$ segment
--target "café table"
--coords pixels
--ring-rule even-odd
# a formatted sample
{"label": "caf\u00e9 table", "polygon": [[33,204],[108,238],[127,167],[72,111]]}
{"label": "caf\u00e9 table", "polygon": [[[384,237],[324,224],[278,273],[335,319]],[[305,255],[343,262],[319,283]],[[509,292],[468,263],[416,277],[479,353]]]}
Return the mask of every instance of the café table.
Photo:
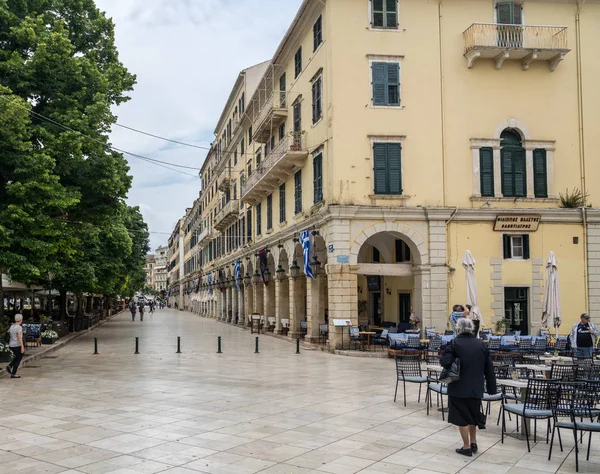
{"label": "caf\u00e9 table", "polygon": [[525,368],[530,371],[535,372],[545,373],[551,371],[551,366],[540,364],[515,364],[516,369],[517,368]]}
{"label": "caf\u00e9 table", "polygon": [[367,346],[370,350],[371,343],[370,345],[370,339],[371,335],[375,335],[378,333],[374,331],[361,331],[360,330],[359,335],[366,335],[367,337]]}

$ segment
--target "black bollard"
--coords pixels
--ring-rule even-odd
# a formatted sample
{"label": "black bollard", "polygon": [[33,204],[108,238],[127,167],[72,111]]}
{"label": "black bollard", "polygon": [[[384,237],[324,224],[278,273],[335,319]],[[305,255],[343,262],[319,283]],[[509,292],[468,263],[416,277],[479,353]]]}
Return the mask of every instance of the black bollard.
{"label": "black bollard", "polygon": [[296,354],[300,354],[300,338],[297,338],[296,341]]}
{"label": "black bollard", "polygon": [[177,338],[177,353],[180,354],[181,352],[180,339],[181,339],[179,335]]}
{"label": "black bollard", "polygon": [[98,354],[98,341],[96,337],[94,339],[94,353],[95,355]]}
{"label": "black bollard", "polygon": [[217,353],[220,354],[222,353],[221,346],[221,336],[218,336],[218,349]]}
{"label": "black bollard", "polygon": [[139,337],[135,337],[135,353],[133,354],[139,354]]}
{"label": "black bollard", "polygon": [[255,354],[258,354],[259,352],[259,337],[256,337],[255,340]]}

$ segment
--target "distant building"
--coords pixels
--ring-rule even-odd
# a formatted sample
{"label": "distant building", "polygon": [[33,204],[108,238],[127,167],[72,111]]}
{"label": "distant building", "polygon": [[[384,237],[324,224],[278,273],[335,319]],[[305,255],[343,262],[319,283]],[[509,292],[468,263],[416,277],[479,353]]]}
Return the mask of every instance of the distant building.
{"label": "distant building", "polygon": [[154,281],[155,259],[155,254],[147,254],[146,257],[145,269],[146,277],[146,282],[145,286],[148,288],[154,288]]}

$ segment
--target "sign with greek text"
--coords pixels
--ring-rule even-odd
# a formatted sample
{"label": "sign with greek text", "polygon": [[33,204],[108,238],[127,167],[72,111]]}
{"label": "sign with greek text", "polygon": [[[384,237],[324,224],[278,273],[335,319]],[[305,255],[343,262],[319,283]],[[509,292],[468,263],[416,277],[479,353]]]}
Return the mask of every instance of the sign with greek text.
{"label": "sign with greek text", "polygon": [[538,230],[540,219],[540,215],[522,215],[518,216],[500,215],[496,218],[494,229],[496,231],[513,231],[534,232]]}

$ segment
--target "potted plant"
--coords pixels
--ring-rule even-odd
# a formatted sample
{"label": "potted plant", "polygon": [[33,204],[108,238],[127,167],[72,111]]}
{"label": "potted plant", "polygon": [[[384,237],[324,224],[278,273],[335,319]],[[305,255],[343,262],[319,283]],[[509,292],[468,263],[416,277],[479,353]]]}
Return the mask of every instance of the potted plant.
{"label": "potted plant", "polygon": [[41,333],[42,343],[43,344],[53,344],[58,337],[58,335],[55,331],[47,329]]}
{"label": "potted plant", "polygon": [[0,340],[0,363],[8,363],[12,360],[13,356],[13,353],[8,344],[2,340],[4,339]]}

